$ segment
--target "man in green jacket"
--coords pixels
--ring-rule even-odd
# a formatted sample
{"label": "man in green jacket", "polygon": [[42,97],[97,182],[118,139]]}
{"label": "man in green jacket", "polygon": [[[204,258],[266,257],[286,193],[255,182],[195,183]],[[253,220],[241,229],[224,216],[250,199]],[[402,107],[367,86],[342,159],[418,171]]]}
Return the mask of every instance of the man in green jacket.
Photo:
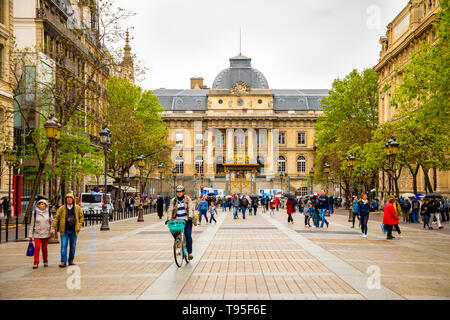
{"label": "man in green jacket", "polygon": [[77,237],[83,224],[84,216],[80,206],[75,204],[75,198],[73,194],[67,194],[65,198],[65,205],[59,208],[57,212],[52,226],[51,233],[53,235],[57,226],[59,226],[59,230],[61,238],[61,263],[58,267],[65,268],[67,263],[67,251],[68,243],[70,240],[70,245],[69,260],[68,258],[69,265],[75,265],[74,262]]}

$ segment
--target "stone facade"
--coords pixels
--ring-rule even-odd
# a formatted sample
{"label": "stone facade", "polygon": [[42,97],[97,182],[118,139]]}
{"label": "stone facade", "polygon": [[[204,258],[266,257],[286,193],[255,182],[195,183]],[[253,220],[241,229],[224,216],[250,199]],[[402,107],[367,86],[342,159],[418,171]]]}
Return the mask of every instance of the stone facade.
{"label": "stone facade", "polygon": [[12,45],[13,27],[13,20],[14,0],[5,0],[0,2],[0,86],[0,199],[8,194],[9,184],[9,169],[7,166],[2,154],[6,147],[12,148],[13,142],[12,138],[13,134],[13,119],[12,115],[13,105],[13,96],[11,87],[9,84],[10,71],[8,61],[9,61],[9,57],[8,53]]}
{"label": "stone facade", "polygon": [[[158,89],[154,91],[164,109],[162,116],[169,130],[169,140],[175,144],[171,155],[176,171],[175,182],[184,184],[189,193],[196,194],[201,185],[209,188],[226,190],[227,194],[238,192],[255,193],[262,189],[275,189],[306,194],[309,190],[307,183],[307,173],[312,168],[314,160],[314,125],[318,116],[322,114],[320,99],[328,94],[328,90],[273,90],[269,88],[267,81],[262,73],[251,67],[249,58],[242,56],[230,58],[230,67],[219,73],[211,89],[198,89],[184,90]],[[173,181],[166,186],[162,193],[169,191],[173,186]]]}
{"label": "stone facade", "polygon": [[[394,108],[390,104],[392,94],[396,87],[402,79],[403,75],[402,71],[410,60],[411,55],[418,47],[420,41],[426,41],[432,44],[436,43],[438,38],[437,33],[432,24],[436,17],[436,13],[439,9],[439,1],[435,0],[411,0],[407,5],[387,27],[387,35],[380,38],[380,42],[382,49],[379,62],[374,68],[379,77],[379,119],[380,123],[388,121],[394,116]],[[445,194],[450,194],[450,175],[448,171],[437,171],[437,192]],[[403,170],[399,183],[400,193],[413,192],[412,177],[408,170]],[[423,193],[425,189],[424,174],[420,171],[417,178],[418,187],[418,191]],[[380,191],[383,193],[387,192],[388,180],[388,176],[381,176],[380,187],[385,186],[385,189]],[[430,170],[430,178],[433,182],[433,174]]]}

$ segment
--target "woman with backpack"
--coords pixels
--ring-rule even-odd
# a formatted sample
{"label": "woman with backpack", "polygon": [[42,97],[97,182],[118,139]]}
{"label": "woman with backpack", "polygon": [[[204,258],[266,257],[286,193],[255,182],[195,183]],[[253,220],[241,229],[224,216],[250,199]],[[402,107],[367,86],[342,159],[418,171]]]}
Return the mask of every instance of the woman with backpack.
{"label": "woman with backpack", "polygon": [[429,200],[427,199],[425,199],[421,206],[421,209],[420,214],[423,218],[424,224],[423,228],[425,229],[427,227],[430,229],[432,229],[431,225],[430,227],[429,218],[430,214],[429,213]]}
{"label": "woman with backpack", "polygon": [[51,236],[52,215],[48,207],[47,200],[42,199],[37,202],[36,208],[33,212],[31,221],[31,225],[28,236],[29,236],[30,240],[35,242],[34,259],[34,264],[33,269],[37,269],[39,265],[39,260],[41,245],[43,257],[44,267],[48,267],[48,243]]}

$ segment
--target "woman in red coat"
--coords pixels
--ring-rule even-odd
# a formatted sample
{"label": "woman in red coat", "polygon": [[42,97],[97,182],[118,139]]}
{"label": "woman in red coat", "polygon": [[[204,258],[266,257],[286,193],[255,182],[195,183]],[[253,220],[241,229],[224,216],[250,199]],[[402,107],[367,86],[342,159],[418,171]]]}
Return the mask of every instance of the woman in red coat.
{"label": "woman in red coat", "polygon": [[389,202],[386,204],[384,208],[383,223],[387,228],[387,239],[390,240],[396,238],[392,236],[392,230],[394,225],[398,225],[399,218],[396,212],[395,211],[393,204],[395,202],[395,198],[391,196],[389,198]]}
{"label": "woman in red coat", "polygon": [[292,222],[291,223],[293,224],[294,222],[292,216],[292,215],[294,211],[294,201],[291,199],[287,199],[286,206],[288,217],[288,223]]}

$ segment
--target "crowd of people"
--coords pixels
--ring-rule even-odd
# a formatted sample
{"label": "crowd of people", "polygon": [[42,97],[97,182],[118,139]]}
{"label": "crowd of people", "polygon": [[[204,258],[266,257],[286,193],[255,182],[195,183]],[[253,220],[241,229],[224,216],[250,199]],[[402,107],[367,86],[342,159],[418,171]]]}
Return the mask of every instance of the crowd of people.
{"label": "crowd of people", "polygon": [[[257,215],[260,210],[272,217],[281,209],[286,209],[287,223],[294,224],[293,214],[297,211],[304,216],[304,228],[324,228],[330,226],[327,218],[333,214],[336,207],[342,207],[342,197],[329,197],[323,189],[320,194],[316,193],[312,195],[296,197],[288,193],[282,196],[233,194],[233,196],[219,197],[213,194],[202,195],[200,199],[194,199],[189,195],[184,196],[184,186],[178,186],[175,198],[160,195],[143,198],[143,207],[154,206],[160,219],[166,214],[167,218],[180,219],[189,219],[185,231],[188,244],[189,259],[193,259],[192,252],[192,225],[207,223],[217,223],[216,217],[219,212],[233,212],[234,220],[246,219],[246,215]],[[48,243],[51,236],[59,229],[61,240],[61,262],[59,267],[63,268],[67,265],[74,265],[77,238],[83,224],[83,213],[73,194],[69,193],[65,198],[64,204],[58,209],[55,217],[50,213],[49,205],[45,199],[39,199],[33,212],[29,234],[30,241],[34,240],[34,263],[33,268],[38,268],[40,253],[42,251],[44,266],[48,267]],[[402,216],[405,223],[423,223],[423,228],[433,229],[432,222],[436,223],[439,229],[443,229],[442,222],[450,221],[449,212],[449,200],[441,197],[423,196],[402,197],[388,196],[388,202],[384,207],[382,226],[388,240],[396,239],[392,234],[394,230],[402,237],[399,222]],[[351,208],[353,215],[350,228],[354,228],[357,220],[363,238],[367,237],[369,216],[371,212],[381,210],[376,198],[370,202],[366,193],[360,198],[354,195]],[[123,198],[119,205],[128,210],[132,210],[136,204],[136,199],[131,195]],[[67,250],[70,244],[69,253]]]}

